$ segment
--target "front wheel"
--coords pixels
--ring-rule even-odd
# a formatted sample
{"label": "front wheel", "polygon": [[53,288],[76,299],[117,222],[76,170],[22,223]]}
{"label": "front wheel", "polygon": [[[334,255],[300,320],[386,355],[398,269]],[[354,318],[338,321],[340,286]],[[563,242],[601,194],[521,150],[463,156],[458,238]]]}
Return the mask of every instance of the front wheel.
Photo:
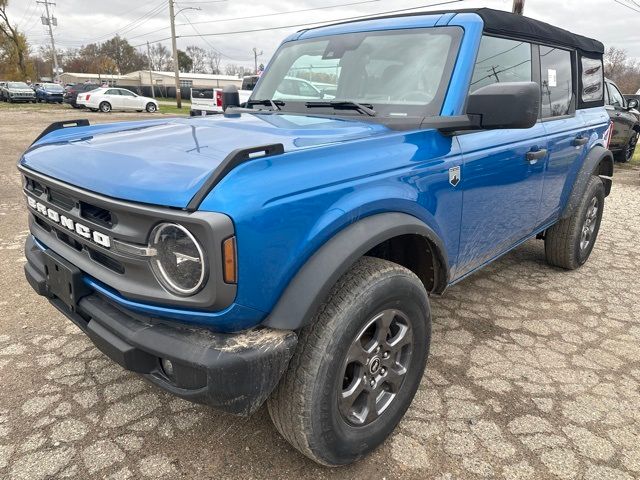
{"label": "front wheel", "polygon": [[269,413],[278,431],[299,451],[313,460],[327,466],[345,465],[360,459],[380,445],[394,430],[409,406],[421,381],[429,350],[431,326],[429,302],[424,286],[412,272],[397,264],[372,257],[363,257],[339,280],[311,323],[300,331],[298,347],[279,385],[268,401]]}
{"label": "front wheel", "polygon": [[146,105],[146,110],[148,113],[152,113],[156,112],[157,108],[155,104],[150,102]]}
{"label": "front wheel", "polygon": [[603,182],[599,177],[594,175],[590,179],[582,199],[579,205],[570,217],[561,220],[546,231],[545,238],[545,254],[548,264],[571,270],[579,267],[585,263],[589,257],[594,246],[598,234],[603,212],[605,195],[605,190]]}
{"label": "front wheel", "polygon": [[112,107],[110,103],[106,102],[102,102],[99,106],[99,110],[104,113],[109,113],[112,109]]}

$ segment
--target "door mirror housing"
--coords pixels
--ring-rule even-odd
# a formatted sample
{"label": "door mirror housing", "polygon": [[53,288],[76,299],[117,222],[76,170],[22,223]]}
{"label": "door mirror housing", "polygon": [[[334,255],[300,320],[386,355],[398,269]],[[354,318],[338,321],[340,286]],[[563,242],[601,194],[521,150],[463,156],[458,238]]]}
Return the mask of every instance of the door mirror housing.
{"label": "door mirror housing", "polygon": [[524,129],[533,127],[537,122],[539,115],[541,94],[539,85],[534,82],[505,82],[484,86],[469,95],[467,103],[467,115],[478,118],[480,129]]}
{"label": "door mirror housing", "polygon": [[630,109],[637,109],[639,104],[638,100],[634,98],[627,100],[627,108]]}
{"label": "door mirror housing", "polygon": [[237,87],[233,85],[228,85],[222,88],[222,108],[224,112],[230,107],[239,107],[240,105],[239,93]]}

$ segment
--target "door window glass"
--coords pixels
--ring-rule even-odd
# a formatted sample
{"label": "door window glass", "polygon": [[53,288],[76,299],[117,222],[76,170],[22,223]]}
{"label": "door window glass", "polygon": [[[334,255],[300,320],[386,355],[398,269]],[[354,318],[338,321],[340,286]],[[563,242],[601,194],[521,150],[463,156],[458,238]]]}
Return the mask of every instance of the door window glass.
{"label": "door window glass", "polygon": [[120,95],[120,92],[116,89],[110,89],[105,92],[106,95]]}
{"label": "door window glass", "polygon": [[531,44],[524,42],[487,36],[483,36],[480,45],[472,79],[470,91],[474,92],[480,88],[495,83],[532,81],[531,52]]}
{"label": "door window glass", "polygon": [[625,103],[624,102],[624,98],[616,86],[612,83],[608,83],[607,85],[609,93],[610,101],[610,105],[617,107],[624,107]]}
{"label": "door window glass", "polygon": [[570,114],[573,101],[573,94],[574,90],[573,86],[572,65],[571,52],[553,47],[540,46],[541,85],[542,97],[541,105],[543,118],[561,116]]}
{"label": "door window glass", "polygon": [[127,96],[131,97],[135,96],[135,94],[127,90],[119,90],[121,96]]}

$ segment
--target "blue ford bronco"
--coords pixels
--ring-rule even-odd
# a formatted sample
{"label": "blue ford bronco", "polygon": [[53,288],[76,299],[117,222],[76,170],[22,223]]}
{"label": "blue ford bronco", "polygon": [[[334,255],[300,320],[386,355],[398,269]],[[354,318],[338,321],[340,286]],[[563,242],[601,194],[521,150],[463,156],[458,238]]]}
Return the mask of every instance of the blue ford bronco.
{"label": "blue ford bronco", "polygon": [[[277,430],[299,451],[321,464],[332,466],[352,463],[380,445],[399,423],[420,384],[429,351],[431,324],[429,299],[532,237],[544,240],[546,260],[555,267],[575,270],[587,260],[594,246],[612,180],[613,160],[607,144],[611,125],[603,103],[602,43],[528,18],[494,10],[480,9],[373,18],[298,31],[283,41],[247,102],[240,106],[233,88],[224,91],[225,113],[208,117],[173,118],[95,125],[83,120],[50,125],[19,159],[29,215],[25,273],[32,287],[79,327],[111,359],[170,393],[236,414],[249,415],[266,402]],[[290,78],[301,78],[318,88],[302,88]]]}

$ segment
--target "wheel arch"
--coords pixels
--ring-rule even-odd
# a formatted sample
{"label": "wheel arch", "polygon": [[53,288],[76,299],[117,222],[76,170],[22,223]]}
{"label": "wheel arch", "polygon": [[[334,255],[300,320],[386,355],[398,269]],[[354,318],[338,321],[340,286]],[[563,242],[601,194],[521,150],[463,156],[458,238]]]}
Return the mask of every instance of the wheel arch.
{"label": "wheel arch", "polygon": [[[297,272],[262,325],[274,328],[296,330],[308,324],[339,278],[362,256],[369,255],[394,261],[410,269],[421,279],[427,290],[433,293],[442,293],[449,282],[449,265],[444,244],[433,229],[416,217],[404,213],[390,212],[373,215],[362,219],[344,228],[321,246]],[[419,253],[415,256],[407,255],[402,247],[417,247]],[[421,252],[416,242],[423,242],[428,249]]]}
{"label": "wheel arch", "polygon": [[562,219],[569,217],[575,210],[578,206],[586,188],[590,177],[593,175],[599,176],[603,181],[605,188],[605,196],[608,196],[611,190],[612,182],[614,160],[611,151],[600,145],[595,145],[588,153],[577,175],[568,200],[566,205],[560,217]]}

